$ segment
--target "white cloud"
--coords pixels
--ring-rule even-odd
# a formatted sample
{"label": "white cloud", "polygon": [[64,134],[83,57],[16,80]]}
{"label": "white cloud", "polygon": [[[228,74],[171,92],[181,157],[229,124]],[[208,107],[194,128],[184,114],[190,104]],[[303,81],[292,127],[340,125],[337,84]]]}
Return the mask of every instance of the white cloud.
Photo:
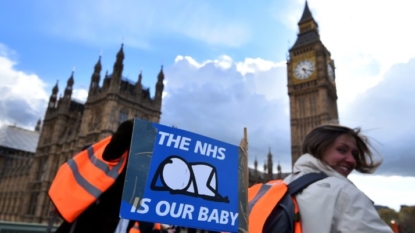
{"label": "white cloud", "polygon": [[[412,44],[415,39],[415,31],[408,28],[409,24],[415,20],[415,15],[412,14],[412,10],[415,6],[415,2],[406,0],[388,1],[378,1],[374,0],[360,1],[356,0],[348,1],[312,1],[308,4],[314,9],[316,21],[317,19],[321,27],[321,34],[324,40],[329,47],[333,47],[338,55],[336,57],[344,56],[353,57],[358,54],[364,57],[366,56],[379,62],[383,72],[387,71],[393,64],[407,62],[410,58],[415,57],[415,50],[408,49],[407,46]],[[339,33],[332,33],[335,31]]]}
{"label": "white cloud", "polygon": [[[200,62],[188,56],[177,56],[174,66],[166,68],[165,72],[168,83],[165,88],[169,95],[164,99],[163,108],[162,124],[175,125],[183,129],[188,130],[231,143],[238,145],[243,135],[243,127],[248,127],[249,157],[250,165],[257,156],[261,171],[270,146],[275,166],[280,160],[283,171],[290,172],[291,165],[290,136],[288,107],[289,107],[286,83],[286,65],[282,62],[278,63],[261,59],[247,58],[243,61],[235,61],[227,56],[222,56],[216,59]],[[349,126],[362,126],[365,133],[373,139],[381,141],[384,147],[374,144],[384,158],[384,162],[380,169],[373,175],[363,176],[359,174],[353,174],[352,180],[379,205],[387,205],[396,209],[401,204],[413,204],[412,195],[405,195],[403,185],[413,183],[413,173],[415,144],[411,142],[415,136],[412,132],[415,113],[409,106],[415,106],[415,99],[407,97],[414,96],[412,81],[413,62],[399,65],[390,70],[383,78],[381,83],[360,95],[358,100],[351,102],[349,108],[340,113],[340,119]],[[388,189],[395,190],[378,195],[384,188],[379,185],[366,186],[367,183],[378,181],[384,177]],[[407,108],[406,114],[396,114],[399,109],[403,109]],[[408,178],[388,177],[382,175],[410,176]],[[389,91],[402,93],[402,96],[387,93]],[[399,200],[392,200],[395,194],[403,198]],[[406,182],[398,182],[399,178]],[[225,62],[227,66],[220,66]],[[409,193],[414,194],[412,188]]]}
{"label": "white cloud", "polygon": [[[215,59],[198,62],[191,57],[178,55],[175,60],[175,65],[171,68],[170,72],[175,72],[174,77],[168,77],[170,81],[168,88],[176,89],[188,85],[193,85],[196,81],[198,85],[215,82],[228,88],[236,82],[245,82],[250,88],[252,92],[263,96],[268,100],[276,99],[286,101],[286,82],[285,61],[279,62],[268,61],[260,58],[247,58],[243,61],[239,62],[235,62],[232,58],[226,55],[222,55]],[[200,75],[201,71],[204,75]]]}
{"label": "white cloud", "polygon": [[384,165],[378,170],[384,174],[393,175],[391,174],[410,175],[414,176],[413,167],[415,167],[415,147],[414,143],[415,133],[413,130],[415,127],[415,107],[415,97],[415,88],[415,80],[412,75],[415,71],[415,58],[406,63],[394,65],[382,78],[379,84],[360,95],[358,99],[346,110],[340,113],[340,121],[344,124],[351,126],[361,126],[369,136],[375,140],[374,146],[376,147],[384,158]]}
{"label": "white cloud", "polygon": [[[15,57],[17,56],[16,52],[10,49],[5,44],[0,44],[0,75],[1,79],[0,84],[0,110],[0,126],[6,124],[15,124],[20,127],[26,128],[32,130],[36,124],[39,118],[43,119],[49,99],[50,94],[45,89],[51,89],[40,77],[35,74],[28,74],[15,68],[17,62],[9,56]],[[74,89],[71,97],[81,103],[85,103],[88,93],[86,89]]]}
{"label": "white cloud", "polygon": [[279,63],[273,63],[275,62],[265,60],[261,58],[245,58],[245,62],[238,62],[236,63],[237,67],[237,69],[242,75],[246,75],[248,73],[254,73],[257,71],[267,71],[275,67],[284,67],[287,61],[283,61]]}
{"label": "white cloud", "polygon": [[287,103],[286,76],[286,71],[285,73],[286,65],[286,61],[277,62],[269,61],[265,60],[261,58],[245,58],[244,62],[236,62],[236,68],[239,73],[244,76],[244,81],[252,75],[252,81],[255,85],[256,89],[255,93],[262,95],[264,95],[267,100],[277,99]]}
{"label": "white cloud", "polygon": [[[349,1],[331,0],[309,0],[308,4],[312,12],[314,19],[318,22],[322,41],[332,54],[336,64],[336,74],[339,97],[339,110],[346,110],[359,95],[379,83],[390,68],[395,64],[408,62],[410,58],[415,58],[415,50],[412,45],[415,40],[415,30],[411,30],[412,24],[415,20],[415,15],[411,13],[415,6],[415,2],[406,0],[386,1],[369,0],[365,1],[353,0]],[[271,13],[275,18],[283,23],[294,32],[298,32],[297,24],[302,14],[304,6],[304,0],[290,1],[282,8],[277,9],[273,7]]]}
{"label": "white cloud", "polygon": [[88,93],[88,91],[84,89],[74,89],[72,94],[71,98],[78,101],[82,103],[85,103],[87,99]]}
{"label": "white cloud", "polygon": [[190,65],[196,69],[197,69],[203,66],[205,64],[200,64],[191,57],[189,56],[183,56],[179,55],[174,59],[175,63],[177,63],[183,60],[186,60]]}
{"label": "white cloud", "polygon": [[168,125],[175,125],[181,128],[197,132],[238,145],[241,139],[244,127],[248,127],[248,137],[250,137],[250,159],[252,163],[255,156],[259,158],[267,156],[269,145],[277,161],[277,157],[287,168],[291,162],[289,154],[289,135],[284,135],[289,129],[289,116],[285,111],[287,107],[286,92],[286,78],[284,74],[285,68],[279,63],[264,60],[259,58],[255,59],[248,58],[242,62],[235,62],[228,56],[223,55],[216,59],[199,62],[188,56],[177,56],[174,66],[166,68],[166,77],[168,84],[165,88],[169,94],[163,101],[163,112],[162,123]]}
{"label": "white cloud", "polygon": [[0,43],[0,57],[4,57],[8,58],[12,60],[16,60],[16,52],[10,49],[5,45]]}
{"label": "white cloud", "polygon": [[351,174],[349,178],[352,182],[370,198],[377,205],[384,205],[399,211],[401,205],[415,205],[415,199],[413,198],[415,195],[415,177],[410,177],[390,176],[390,177],[370,175],[363,175]]}
{"label": "white cloud", "polygon": [[0,124],[16,124],[22,127],[33,129],[38,119],[43,117],[45,108],[48,98],[48,96],[44,89],[46,85],[36,74],[29,74],[15,69],[16,62],[7,55],[16,53],[9,49],[4,45],[0,44],[0,75],[1,79],[0,86],[0,105],[2,110],[0,113]]}
{"label": "white cloud", "polygon": [[[235,142],[239,142],[239,130],[247,126],[253,142],[254,154],[260,157],[266,155],[268,146],[278,145],[276,156],[286,156],[284,160],[288,163],[290,159],[289,140],[290,136],[289,127],[289,104],[286,84],[286,66],[283,62],[277,63],[260,59],[246,58],[243,62],[233,61],[229,56],[222,56],[216,59],[199,62],[188,56],[177,56],[174,66],[167,68],[166,75],[168,82],[165,89],[170,94],[164,98],[164,107],[162,120],[177,125],[197,130],[203,130],[221,137],[229,136]],[[374,145],[385,159],[385,163],[378,171],[383,174],[397,174],[414,176],[411,166],[415,166],[411,160],[415,148],[411,142],[413,133],[403,129],[414,128],[415,111],[407,106],[415,106],[415,100],[407,96],[415,96],[412,74],[415,70],[413,62],[396,66],[386,73],[380,84],[359,95],[359,99],[351,103],[349,107],[340,111],[340,117],[341,123],[353,127],[362,127],[364,133],[375,140]],[[228,133],[218,134],[215,130],[215,126],[221,127],[226,124]],[[407,108],[406,115],[396,115],[398,110]],[[210,124],[200,126],[199,122],[206,122]],[[392,93],[403,93],[401,97]],[[238,136],[231,134],[235,132]]]}

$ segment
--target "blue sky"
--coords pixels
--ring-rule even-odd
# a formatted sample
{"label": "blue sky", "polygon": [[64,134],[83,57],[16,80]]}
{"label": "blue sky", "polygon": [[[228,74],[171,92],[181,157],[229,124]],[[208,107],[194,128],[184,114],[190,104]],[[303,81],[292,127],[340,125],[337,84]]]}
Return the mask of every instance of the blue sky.
{"label": "blue sky", "polygon": [[[161,123],[179,127],[232,143],[238,144],[243,134],[243,126],[248,128],[250,164],[257,157],[261,169],[270,147],[274,157],[274,163],[280,162],[284,171],[290,171],[290,155],[288,99],[286,84],[286,57],[288,49],[294,43],[298,30],[297,24],[304,8],[304,0],[226,1],[222,2],[174,0],[170,1],[104,0],[79,1],[69,0],[55,1],[49,0],[27,1],[0,1],[0,92],[0,125],[17,123],[21,127],[34,128],[36,121],[44,116],[46,104],[52,89],[58,79],[61,94],[74,67],[75,79],[73,98],[85,100],[93,68],[102,50],[102,78],[106,69],[111,73],[117,51],[124,42],[124,75],[134,82],[142,69],[144,85],[151,88],[153,95],[157,75],[162,64],[166,75]],[[415,20],[412,10],[415,6],[412,0],[365,0],[308,0],[310,8],[319,26],[321,39],[335,60],[340,123],[352,127],[361,127],[373,141],[384,162],[373,177],[354,174],[350,178],[376,202],[398,209],[400,204],[414,204],[415,188],[409,189],[405,185],[415,186],[415,132],[415,95],[413,74],[415,70],[414,30],[409,30]],[[383,185],[374,185],[381,180]]]}
{"label": "blue sky", "polygon": [[130,79],[135,80],[141,68],[145,76],[144,83],[152,86],[161,64],[168,66],[173,64],[177,54],[185,54],[197,60],[205,60],[225,54],[241,61],[245,57],[258,57],[273,60],[284,60],[289,40],[293,41],[296,34],[290,34],[288,29],[274,18],[268,5],[272,5],[276,9],[284,7],[283,2],[276,4],[271,1],[264,1],[259,4],[250,4],[227,0],[226,4],[215,5],[208,1],[154,1],[150,2],[138,1],[72,1],[17,1],[2,1],[0,12],[5,20],[0,21],[0,27],[3,31],[1,39],[7,47],[18,52],[16,68],[37,74],[50,85],[58,79],[63,81],[68,78],[74,66],[76,70],[75,87],[85,87],[94,65],[101,51],[103,55],[103,70],[107,69],[111,72],[115,57],[121,43],[124,42],[126,55],[124,75],[128,75]]}

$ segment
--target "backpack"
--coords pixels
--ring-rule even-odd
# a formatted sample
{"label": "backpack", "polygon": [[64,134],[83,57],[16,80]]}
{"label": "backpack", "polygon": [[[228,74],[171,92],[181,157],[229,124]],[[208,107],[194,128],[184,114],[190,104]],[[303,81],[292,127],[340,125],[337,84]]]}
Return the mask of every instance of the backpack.
{"label": "backpack", "polygon": [[311,184],[328,176],[322,173],[309,173],[300,177],[287,185],[283,180],[273,180],[266,183],[255,184],[248,189],[248,204],[249,226],[249,233],[301,233],[300,215],[295,195]]}

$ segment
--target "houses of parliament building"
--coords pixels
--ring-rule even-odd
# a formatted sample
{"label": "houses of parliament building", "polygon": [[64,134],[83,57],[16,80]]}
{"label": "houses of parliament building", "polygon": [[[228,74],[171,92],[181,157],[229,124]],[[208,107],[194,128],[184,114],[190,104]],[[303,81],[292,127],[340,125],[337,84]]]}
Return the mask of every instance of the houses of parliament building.
{"label": "houses of parliament building", "polygon": [[[122,45],[116,56],[112,73],[101,76],[101,57],[99,57],[92,71],[87,99],[84,105],[71,98],[75,77],[73,71],[68,79],[62,95],[58,97],[59,85],[55,85],[51,93],[43,121],[39,120],[33,132],[16,126],[5,126],[0,129],[0,220],[22,222],[43,223],[48,221],[53,206],[47,194],[49,188],[60,165],[82,150],[85,145],[91,144],[113,133],[121,122],[131,118],[139,118],[159,123],[161,114],[164,73],[162,66],[157,78],[154,96],[151,96],[149,89],[142,86],[142,73],[138,74],[136,82],[132,83],[123,77],[124,50]],[[334,63],[329,52],[320,39],[317,23],[314,19],[306,2],[299,24],[299,31],[296,41],[289,51],[287,62],[287,79],[290,108],[290,117],[292,164],[300,157],[300,145],[307,132],[318,125],[330,123],[338,123],[337,96],[335,80]],[[249,169],[249,184],[284,178],[289,173],[282,173],[281,165],[273,163],[273,155],[269,151],[266,163],[259,165],[255,158],[254,167]],[[277,171],[274,174],[274,165]]]}

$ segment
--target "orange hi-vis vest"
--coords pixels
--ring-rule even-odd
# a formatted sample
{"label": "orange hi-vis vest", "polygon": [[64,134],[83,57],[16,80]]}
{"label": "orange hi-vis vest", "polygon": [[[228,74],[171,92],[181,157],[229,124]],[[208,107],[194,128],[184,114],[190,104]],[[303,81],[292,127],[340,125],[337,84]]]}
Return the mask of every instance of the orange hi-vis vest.
{"label": "orange hi-vis vest", "polygon": [[128,233],[141,233],[139,228],[139,224],[140,223],[136,222],[135,223]]}
{"label": "orange hi-vis vest", "polygon": [[[139,223],[136,221],[135,223],[128,233],[141,233],[139,227]],[[153,229],[156,230],[161,230],[161,224],[157,223],[156,224],[155,222],[154,227]]]}
{"label": "orange hi-vis vest", "polygon": [[125,152],[119,160],[110,162],[106,161],[102,158],[103,153],[106,147],[109,143],[112,137],[109,136],[87,148],[62,165],[59,169],[52,183],[48,193],[57,210],[66,221],[71,223],[86,209],[99,198],[99,196],[109,188],[115,181],[124,168],[126,163],[128,151]]}
{"label": "orange hi-vis vest", "polygon": [[398,224],[393,220],[391,222],[391,226],[393,233],[400,233],[400,228]]}
{"label": "orange hi-vis vest", "polygon": [[298,205],[296,200],[295,195],[314,182],[328,177],[324,174],[318,173],[310,173],[302,176],[287,185],[283,180],[272,180],[265,184],[261,183],[251,186],[248,190],[248,211],[249,219],[248,232],[257,233],[269,233],[273,232],[286,233],[300,233],[302,232]]}
{"label": "orange hi-vis vest", "polygon": [[161,230],[161,224],[159,223],[155,223],[154,226],[154,230]]}

